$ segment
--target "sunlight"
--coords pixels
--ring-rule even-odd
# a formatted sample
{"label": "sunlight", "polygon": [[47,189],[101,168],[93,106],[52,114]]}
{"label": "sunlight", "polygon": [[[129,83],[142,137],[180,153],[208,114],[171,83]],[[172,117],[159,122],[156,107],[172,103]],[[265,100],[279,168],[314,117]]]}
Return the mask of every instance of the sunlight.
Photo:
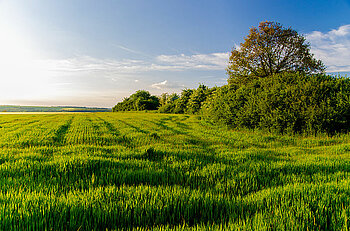
{"label": "sunlight", "polygon": [[40,58],[28,36],[20,30],[20,26],[16,25],[11,25],[11,19],[4,20],[0,15],[0,67],[0,100],[5,102],[20,98],[28,100],[45,97],[49,97],[54,95],[55,91],[49,83],[49,71],[46,67],[41,65]]}

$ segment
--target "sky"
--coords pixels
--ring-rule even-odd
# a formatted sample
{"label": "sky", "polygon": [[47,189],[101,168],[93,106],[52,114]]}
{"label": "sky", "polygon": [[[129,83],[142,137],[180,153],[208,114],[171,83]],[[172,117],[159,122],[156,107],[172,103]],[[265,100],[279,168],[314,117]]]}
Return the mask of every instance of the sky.
{"label": "sky", "polygon": [[350,74],[350,0],[297,0],[293,1],[269,0],[125,0],[0,0],[0,105],[8,104],[16,105],[112,107],[118,102],[140,89],[148,90],[152,94],[180,92],[186,88],[196,88],[200,83],[209,86],[221,86],[227,83],[226,69],[230,51],[244,41],[251,27],[256,27],[262,21],[276,21],[287,27],[291,27],[304,35],[311,46],[311,52],[327,66],[328,73]]}

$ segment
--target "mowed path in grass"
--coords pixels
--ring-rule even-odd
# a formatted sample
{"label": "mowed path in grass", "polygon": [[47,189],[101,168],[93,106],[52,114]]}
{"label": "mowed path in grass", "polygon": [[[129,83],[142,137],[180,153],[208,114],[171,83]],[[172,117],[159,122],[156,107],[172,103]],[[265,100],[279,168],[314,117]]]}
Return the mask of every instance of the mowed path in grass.
{"label": "mowed path in grass", "polygon": [[350,135],[331,137],[315,137],[307,138],[267,134],[260,132],[234,131],[206,124],[194,116],[145,113],[83,113],[79,114],[42,114],[0,115],[0,230],[98,230],[127,228],[132,229],[203,229],[212,228],[226,230],[242,229],[333,230],[345,230],[350,224],[348,220],[350,213]]}

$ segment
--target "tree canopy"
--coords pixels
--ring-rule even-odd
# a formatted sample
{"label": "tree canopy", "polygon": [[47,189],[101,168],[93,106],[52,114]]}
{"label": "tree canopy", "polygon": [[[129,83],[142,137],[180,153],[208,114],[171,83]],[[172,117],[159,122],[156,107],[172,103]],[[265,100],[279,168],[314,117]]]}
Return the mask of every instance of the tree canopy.
{"label": "tree canopy", "polygon": [[301,73],[308,74],[322,72],[326,69],[321,60],[316,60],[310,52],[310,44],[306,42],[305,37],[299,34],[293,29],[283,27],[280,23],[267,21],[260,23],[258,28],[253,27],[243,43],[232,50],[227,71],[229,78],[228,82],[238,84],[246,83],[252,79],[262,77],[266,77],[275,74],[286,72]]}
{"label": "tree canopy", "polygon": [[124,98],[124,100],[113,107],[113,111],[132,111],[151,110],[156,110],[159,106],[159,100],[156,96],[152,96],[148,91],[143,90],[139,90],[128,98]]}

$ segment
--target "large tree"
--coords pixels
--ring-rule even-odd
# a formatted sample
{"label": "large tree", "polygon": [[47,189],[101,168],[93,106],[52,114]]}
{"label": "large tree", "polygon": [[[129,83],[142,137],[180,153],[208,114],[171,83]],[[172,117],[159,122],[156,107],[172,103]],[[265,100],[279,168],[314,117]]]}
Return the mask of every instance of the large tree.
{"label": "large tree", "polygon": [[323,72],[326,68],[320,60],[316,60],[310,52],[310,45],[303,36],[299,34],[293,29],[283,27],[280,23],[267,21],[260,23],[258,28],[253,27],[243,43],[240,44],[240,46],[233,49],[229,61],[229,65],[227,69],[229,76],[228,82],[232,84],[243,84],[254,78],[264,77],[278,73],[285,72],[293,72],[312,73]]}

